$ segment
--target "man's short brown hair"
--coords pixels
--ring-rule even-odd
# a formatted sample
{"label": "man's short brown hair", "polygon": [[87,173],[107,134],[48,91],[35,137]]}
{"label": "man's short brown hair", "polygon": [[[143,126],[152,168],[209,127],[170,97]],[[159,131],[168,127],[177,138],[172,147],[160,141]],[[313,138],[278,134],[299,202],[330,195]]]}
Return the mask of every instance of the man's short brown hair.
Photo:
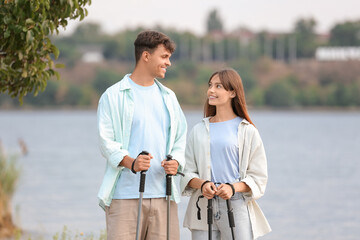
{"label": "man's short brown hair", "polygon": [[166,35],[160,32],[156,31],[144,31],[140,33],[139,33],[134,43],[135,49],[135,55],[136,63],[138,62],[141,56],[144,51],[148,51],[149,53],[153,53],[153,51],[159,46],[157,45],[163,44],[166,50],[167,49],[172,54],[175,50],[176,46],[174,42]]}

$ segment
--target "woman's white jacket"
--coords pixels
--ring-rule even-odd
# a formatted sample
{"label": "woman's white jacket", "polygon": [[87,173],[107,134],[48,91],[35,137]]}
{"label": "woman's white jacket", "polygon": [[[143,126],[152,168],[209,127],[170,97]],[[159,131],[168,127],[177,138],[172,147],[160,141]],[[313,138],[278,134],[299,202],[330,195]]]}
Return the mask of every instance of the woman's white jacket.
{"label": "woman's white jacket", "polygon": [[[242,177],[241,181],[246,183],[252,191],[243,193],[248,209],[253,232],[254,239],[264,235],[272,230],[271,229],[264,215],[255,200],[258,199],[264,195],[268,177],[267,172],[267,162],[265,152],[261,138],[257,129],[246,120],[242,120],[238,128],[239,162],[239,172]],[[192,178],[198,178],[211,181],[210,139],[209,126],[209,118],[204,118],[203,121],[194,126],[189,136],[186,148],[186,163],[184,171],[185,176],[181,181],[181,190],[184,195],[191,195],[185,217],[184,222],[184,227],[191,229],[204,230],[208,229],[206,217],[207,201],[203,200],[198,201],[201,209],[201,220],[197,220],[197,213],[196,202],[201,192],[199,189],[193,189],[186,185]]]}

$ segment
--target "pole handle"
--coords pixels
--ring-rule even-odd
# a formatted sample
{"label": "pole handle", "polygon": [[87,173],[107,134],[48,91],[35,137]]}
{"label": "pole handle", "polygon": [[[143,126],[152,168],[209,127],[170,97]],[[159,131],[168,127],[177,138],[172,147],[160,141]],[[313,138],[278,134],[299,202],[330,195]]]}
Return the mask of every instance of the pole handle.
{"label": "pole handle", "polygon": [[212,199],[208,199],[207,214],[207,220],[209,225],[213,224],[213,210],[212,203]]}
{"label": "pole handle", "polygon": [[[146,176],[146,172],[144,169],[142,172],[141,170],[140,183],[139,188],[139,192],[142,192],[143,193],[145,189],[145,182]],[[143,151],[138,155],[149,155],[149,152],[145,151]]]}
{"label": "pole handle", "polygon": [[[171,191],[172,191],[171,187],[172,177],[171,179],[172,175],[171,174],[167,174],[166,177],[166,196],[171,196]],[[168,154],[166,157],[166,161],[169,161],[173,159],[172,155]]]}
{"label": "pole handle", "polygon": [[228,212],[229,226],[232,227],[230,228],[235,227],[234,217],[233,213],[233,209],[231,204],[231,200],[229,199],[227,200],[226,200]]}

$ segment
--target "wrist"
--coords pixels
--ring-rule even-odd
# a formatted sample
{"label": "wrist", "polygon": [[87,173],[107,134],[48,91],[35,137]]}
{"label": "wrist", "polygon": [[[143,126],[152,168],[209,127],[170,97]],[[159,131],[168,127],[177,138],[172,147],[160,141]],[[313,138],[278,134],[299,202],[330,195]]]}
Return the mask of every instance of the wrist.
{"label": "wrist", "polygon": [[200,188],[201,192],[202,193],[203,193],[203,189],[204,185],[212,181],[207,180],[202,183]]}
{"label": "wrist", "polygon": [[234,196],[235,192],[235,188],[233,184],[229,183],[224,183],[230,186],[232,190],[232,196]]}
{"label": "wrist", "polygon": [[137,159],[136,157],[132,163],[131,167],[131,171],[135,174],[136,174],[136,172],[134,168],[135,163]]}

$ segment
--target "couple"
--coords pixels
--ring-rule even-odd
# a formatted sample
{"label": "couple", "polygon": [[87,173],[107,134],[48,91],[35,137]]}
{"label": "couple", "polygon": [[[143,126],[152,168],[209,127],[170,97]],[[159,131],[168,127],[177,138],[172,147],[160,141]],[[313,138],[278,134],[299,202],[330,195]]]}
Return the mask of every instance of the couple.
{"label": "couple", "polygon": [[[139,34],[134,42],[136,65],[132,73],[125,75],[123,79],[106,90],[99,100],[98,111],[98,131],[101,151],[106,160],[106,172],[99,193],[100,205],[106,212],[107,237],[112,240],[135,239],[138,212],[140,172],[147,170],[146,184],[142,205],[140,229],[140,239],[166,239],[167,208],[165,178],[166,174],[173,174],[170,212],[171,232],[170,240],[180,239],[177,204],[182,193],[191,195],[183,225],[191,230],[193,239],[207,239],[206,201],[203,199],[198,202],[201,209],[201,220],[197,219],[196,201],[201,194],[208,199],[214,198],[214,239],[227,239],[230,232],[227,220],[225,201],[231,198],[235,219],[235,235],[243,239],[254,239],[270,231],[270,227],[255,200],[261,197],[264,193],[267,181],[267,163],[262,141],[247,112],[243,87],[240,77],[236,71],[229,69],[216,72],[210,77],[207,93],[208,98],[205,105],[205,119],[193,128],[186,145],[187,123],[174,93],[155,79],[164,79],[167,67],[171,66],[170,58],[175,49],[175,45],[169,37],[157,31],[144,31]],[[173,160],[165,161],[166,154],[172,154]],[[179,172],[186,174],[182,179],[175,173]],[[143,150],[149,151],[149,155],[140,155]]]}

